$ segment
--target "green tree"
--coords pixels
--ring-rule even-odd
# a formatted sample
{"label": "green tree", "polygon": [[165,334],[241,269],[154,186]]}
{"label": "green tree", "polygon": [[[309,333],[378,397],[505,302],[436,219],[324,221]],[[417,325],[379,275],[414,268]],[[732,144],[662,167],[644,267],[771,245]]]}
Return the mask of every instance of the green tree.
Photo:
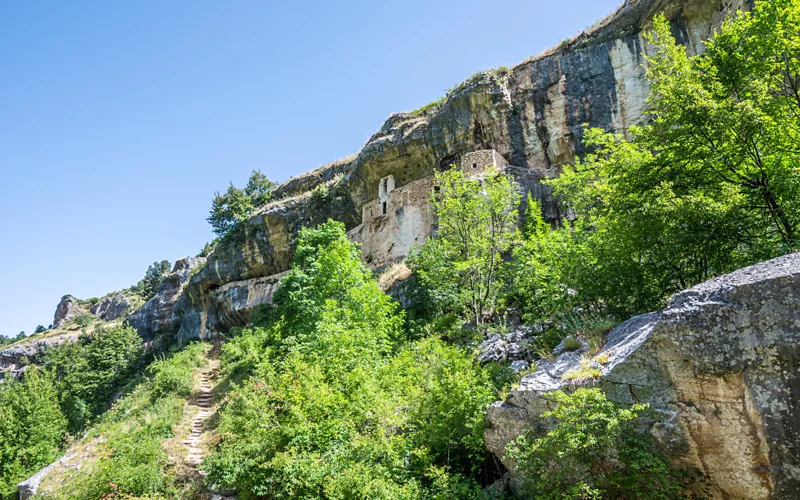
{"label": "green tree", "polygon": [[170,262],[166,260],[158,261],[149,266],[142,280],[132,288],[146,300],[148,300],[153,297],[158,290],[164,277],[170,272],[171,268]]}
{"label": "green tree", "polygon": [[225,193],[215,192],[210,213],[207,219],[213,230],[219,237],[228,233],[258,209],[268,202],[276,185],[258,170],[254,170],[251,175],[244,189],[237,188],[231,183]]}
{"label": "green tree", "polygon": [[526,433],[510,445],[509,454],[516,461],[524,481],[523,487],[527,498],[540,499],[586,499],[619,498],[682,499],[680,482],[653,446],[649,436],[636,431],[632,423],[642,411],[646,409],[646,405],[636,404],[628,408],[621,408],[609,401],[599,389],[579,389],[570,395],[556,391],[547,396],[555,403],[555,408],[543,414],[543,419],[553,418],[555,426],[541,438],[531,432]]}
{"label": "green tree", "polygon": [[69,419],[71,432],[81,431],[90,420],[107,409],[115,392],[131,379],[138,368],[142,352],[141,339],[133,328],[119,326],[97,329],[90,335],[82,335],[77,342],[62,345],[49,351],[45,357],[44,364],[54,371],[64,411]]}
{"label": "green tree", "polygon": [[256,316],[254,325],[241,331],[223,346],[222,363],[226,373],[242,382],[234,388],[221,416],[218,431],[222,439],[204,464],[211,481],[235,488],[243,495],[291,498],[368,498],[372,499],[477,498],[481,487],[469,476],[473,466],[489,456],[482,444],[483,412],[495,396],[490,375],[466,352],[434,339],[405,345],[402,334],[403,316],[362,263],[357,247],[347,239],[343,224],[330,221],[315,229],[303,229],[299,234],[294,263],[275,295],[273,310]]}
{"label": "green tree", "polygon": [[495,308],[501,285],[501,270],[504,265],[503,256],[518,239],[517,222],[518,190],[509,177],[489,170],[483,179],[472,179],[456,168],[435,174],[435,181],[438,191],[432,194],[430,202],[438,222],[435,236],[426,241],[418,253],[411,258],[411,264],[423,284],[440,304],[469,312],[476,325],[482,325],[486,316]]}
{"label": "green tree", "polygon": [[648,40],[655,48],[655,53],[647,59],[647,71],[652,91],[650,101],[653,124],[643,138],[656,154],[654,167],[641,182],[669,180],[675,185],[706,186],[707,190],[723,191],[728,188],[741,198],[747,225],[741,236],[748,244],[763,244],[766,239],[773,239],[788,248],[795,246],[800,209],[797,193],[800,183],[797,166],[800,159],[800,97],[798,80],[800,73],[800,4],[796,0],[758,1],[752,13],[739,13],[729,20],[709,42],[705,55],[689,58],[684,48],[676,44],[663,17],[657,18]]}
{"label": "green tree", "polygon": [[38,325],[35,330],[34,333],[34,334],[38,334],[46,332],[48,330],[42,325]]}
{"label": "green tree", "polygon": [[58,391],[50,374],[38,368],[29,368],[20,382],[12,378],[0,385],[0,496],[10,499],[17,498],[17,484],[55,459],[66,432],[67,422],[59,406]]}

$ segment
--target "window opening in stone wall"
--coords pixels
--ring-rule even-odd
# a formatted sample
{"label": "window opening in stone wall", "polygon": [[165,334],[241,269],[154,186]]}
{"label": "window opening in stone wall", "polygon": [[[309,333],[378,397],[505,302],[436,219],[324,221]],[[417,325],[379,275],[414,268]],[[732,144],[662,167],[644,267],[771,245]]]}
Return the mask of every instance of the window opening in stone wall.
{"label": "window opening in stone wall", "polygon": [[472,168],[475,169],[477,168],[477,163],[473,163]]}
{"label": "window opening in stone wall", "polygon": [[387,209],[387,202],[383,201],[381,205],[382,205],[382,215],[386,215]]}

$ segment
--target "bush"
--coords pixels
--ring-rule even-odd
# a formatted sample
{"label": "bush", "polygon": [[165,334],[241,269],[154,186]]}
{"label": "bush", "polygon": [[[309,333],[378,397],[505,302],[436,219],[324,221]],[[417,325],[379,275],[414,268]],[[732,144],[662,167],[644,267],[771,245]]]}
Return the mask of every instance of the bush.
{"label": "bush", "polygon": [[174,427],[181,421],[185,404],[185,397],[191,390],[194,369],[204,364],[200,355],[209,345],[197,342],[176,350],[148,367],[148,377],[140,381],[131,393],[119,399],[89,432],[88,442],[96,442],[99,449],[93,452],[94,461],[86,461],[79,472],[68,474],[50,498],[125,498],[129,496],[163,498],[187,498],[171,471],[171,465],[163,441],[174,436]]}
{"label": "bush", "polygon": [[54,371],[64,413],[68,416],[72,433],[83,429],[88,422],[107,408],[114,394],[118,390],[133,377],[140,365],[142,352],[141,339],[133,328],[117,326],[97,329],[90,335],[82,335],[77,342],[61,345],[49,351],[44,359],[44,364]]}
{"label": "bush", "polygon": [[638,404],[626,409],[621,408],[609,401],[599,389],[579,389],[571,394],[556,392],[547,395],[557,404],[553,410],[542,415],[546,418],[553,418],[556,424],[543,438],[528,432],[510,445],[509,454],[516,461],[524,481],[523,486],[526,496],[534,499],[633,498],[664,499],[683,498],[678,476],[670,470],[663,458],[654,448],[649,436],[636,430],[633,422],[647,406]]}
{"label": "bush", "polygon": [[152,398],[157,399],[172,394],[183,397],[190,395],[192,390],[194,370],[204,364],[200,355],[206,347],[203,343],[193,343],[169,357],[162,357],[153,361],[147,368],[147,372],[152,381]]}
{"label": "bush", "polygon": [[77,326],[81,327],[85,327],[91,324],[97,317],[90,313],[86,313],[79,315],[74,318],[74,322]]}
{"label": "bush", "polygon": [[432,338],[407,345],[401,335],[402,315],[361,262],[356,246],[347,239],[342,223],[328,222],[315,229],[301,230],[293,265],[274,297],[274,308],[256,315],[254,327],[238,330],[238,336],[223,345],[222,366],[228,376],[239,380],[220,414],[218,446],[202,465],[212,483],[236,489],[243,495],[282,498],[475,498],[481,488],[475,480],[489,456],[482,443],[484,409],[496,396],[490,374],[474,362],[471,354]]}

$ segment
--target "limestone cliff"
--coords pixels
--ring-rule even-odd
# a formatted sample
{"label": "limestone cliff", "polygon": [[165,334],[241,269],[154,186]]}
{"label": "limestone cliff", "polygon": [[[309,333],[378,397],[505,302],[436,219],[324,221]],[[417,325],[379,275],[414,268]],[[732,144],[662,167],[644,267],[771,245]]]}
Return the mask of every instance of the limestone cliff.
{"label": "limestone cliff", "polygon": [[572,390],[584,384],[601,388],[611,400],[621,404],[646,403],[655,411],[647,424],[658,443],[677,467],[698,470],[708,477],[712,498],[737,499],[798,498],[800,493],[800,368],[800,254],[791,254],[719,277],[673,296],[663,311],[635,317],[611,331],[594,364],[601,372],[600,378],[579,383],[564,381],[564,374],[579,367],[581,353],[563,353],[552,362],[539,364],[536,372],[523,378],[518,388],[489,408],[485,435],[487,446],[514,472],[514,463],[505,456],[507,444],[528,429],[543,433],[549,424],[541,416],[552,404],[542,395],[553,390]]}
{"label": "limestone cliff", "polygon": [[[300,227],[318,224],[329,217],[344,222],[353,239],[361,243],[366,261],[379,268],[404,258],[411,247],[421,244],[433,228],[427,205],[427,193],[434,170],[456,163],[465,163],[465,155],[490,153],[499,167],[507,164],[524,189],[541,201],[545,217],[552,220],[563,216],[559,206],[542,180],[559,174],[561,168],[583,152],[581,140],[585,123],[622,133],[643,120],[649,91],[643,67],[644,33],[655,14],[663,11],[671,21],[675,37],[693,53],[703,51],[703,42],[732,10],[748,7],[748,0],[628,0],[613,14],[582,34],[514,67],[480,73],[454,88],[442,101],[415,112],[393,114],[357,154],[288,181],[275,190],[277,200],[261,210],[225,239],[209,257],[207,265],[191,279],[182,295],[173,297],[182,336],[207,337],[247,320],[249,307],[267,302],[273,289],[258,283],[287,271],[293,252],[293,241]],[[390,182],[393,192],[380,190]]]}

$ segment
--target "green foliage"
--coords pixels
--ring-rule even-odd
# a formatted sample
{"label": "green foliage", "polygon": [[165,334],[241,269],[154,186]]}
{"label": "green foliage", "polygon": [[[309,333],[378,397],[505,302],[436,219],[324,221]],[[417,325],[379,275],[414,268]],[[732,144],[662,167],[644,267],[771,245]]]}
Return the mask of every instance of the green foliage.
{"label": "green foliage", "polygon": [[104,411],[108,406],[112,397],[135,373],[141,360],[141,339],[133,328],[116,326],[96,330],[90,335],[83,335],[75,342],[62,345],[50,350],[45,357],[44,364],[54,372],[62,406],[69,420],[71,432],[81,431],[91,419]]}
{"label": "green foliage", "polygon": [[35,330],[34,333],[34,335],[43,333],[47,331],[47,328],[42,325],[38,325]]}
{"label": "green foliage", "polygon": [[424,115],[431,111],[438,109],[446,101],[447,97],[444,96],[431,102],[422,107],[408,113],[410,115],[415,116],[419,116]]}
{"label": "green foliage", "polygon": [[459,169],[453,168],[436,174],[435,182],[440,191],[431,196],[431,205],[438,224],[436,237],[427,240],[419,252],[411,257],[410,263],[434,301],[442,308],[467,312],[476,325],[482,325],[488,315],[494,311],[501,288],[501,275],[504,265],[503,256],[519,238],[516,227],[519,193],[508,176],[489,171],[482,180],[469,178]]}
{"label": "green foliage", "polygon": [[548,395],[556,405],[552,411],[545,413],[542,417],[555,419],[555,426],[541,438],[529,432],[510,445],[509,451],[523,476],[526,497],[536,499],[638,498],[659,499],[683,498],[678,478],[654,449],[649,436],[636,431],[633,421],[647,406],[638,404],[626,409],[621,408],[609,401],[599,389],[579,389],[571,394],[555,392]]}
{"label": "green foliage", "polygon": [[174,428],[182,418],[186,395],[190,389],[193,370],[203,364],[200,355],[208,348],[208,344],[194,343],[175,350],[168,356],[159,360],[148,368],[148,377],[136,386],[132,392],[115,403],[112,407],[89,432],[89,440],[97,438],[99,449],[95,451],[95,461],[85,463],[80,472],[69,476],[55,493],[47,497],[55,498],[86,499],[101,498],[105,495],[148,497],[162,497],[181,498],[182,494],[171,467],[162,441],[174,435]]}
{"label": "green foliage", "polygon": [[135,285],[131,287],[131,291],[140,295],[146,301],[153,297],[158,290],[164,278],[171,270],[171,266],[168,260],[163,260],[159,262],[157,261],[148,267],[144,277]]}
{"label": "green foliage", "polygon": [[646,127],[630,129],[627,139],[590,128],[583,139],[590,152],[549,183],[578,217],[568,225],[551,230],[536,223],[525,231],[525,242],[515,250],[517,268],[513,276],[513,301],[523,309],[528,321],[550,321],[577,306],[622,317],[662,307],[666,296],[723,273],[797,249],[796,228],[800,218],[800,154],[794,145],[800,134],[800,102],[790,88],[800,67],[796,46],[800,46],[800,5],[794,0],[758,3],[752,14],[739,14],[723,25],[702,56],[690,57],[672,38],[667,21],[658,17],[648,39],[655,49],[648,58],[647,71],[653,93],[649,100],[653,122]]}
{"label": "green foliage", "polygon": [[192,345],[169,357],[163,356],[155,360],[148,366],[146,371],[152,382],[152,397],[156,399],[172,394],[183,397],[190,395],[192,389],[194,369],[203,366],[203,361],[199,354],[203,351],[200,346]]}
{"label": "green foliage", "polygon": [[208,257],[215,249],[221,238],[217,237],[210,242],[205,244],[202,250],[197,255],[197,257]]}
{"label": "green foliage", "polygon": [[236,187],[231,183],[224,194],[216,192],[212,201],[212,208],[207,219],[215,233],[220,237],[225,235],[269,201],[276,185],[258,170],[254,170],[243,190]]}
{"label": "green foliage", "polygon": [[34,368],[26,370],[22,382],[11,378],[0,384],[0,498],[16,498],[17,484],[55,459],[66,431],[67,422],[60,409],[57,389],[52,376],[48,372]]}
{"label": "green foliage", "polygon": [[256,496],[319,498],[475,498],[481,489],[470,475],[488,456],[482,444],[483,411],[496,398],[490,374],[475,364],[470,354],[434,338],[405,345],[401,333],[403,319],[394,302],[379,289],[376,281],[360,261],[357,247],[347,240],[342,224],[330,221],[316,229],[301,230],[293,265],[274,298],[274,308],[256,317],[254,326],[243,330],[223,346],[222,365],[228,376],[239,380],[220,416],[218,431],[221,438],[215,452],[203,463],[211,482],[236,489],[244,498]]}
{"label": "green foliage", "polygon": [[314,188],[311,192],[311,198],[319,203],[328,199],[330,194],[330,191],[328,187],[325,183],[321,183],[314,187]]}
{"label": "green foliage", "polygon": [[85,313],[79,315],[74,318],[74,322],[77,326],[81,327],[85,327],[92,323],[97,317],[90,313]]}

